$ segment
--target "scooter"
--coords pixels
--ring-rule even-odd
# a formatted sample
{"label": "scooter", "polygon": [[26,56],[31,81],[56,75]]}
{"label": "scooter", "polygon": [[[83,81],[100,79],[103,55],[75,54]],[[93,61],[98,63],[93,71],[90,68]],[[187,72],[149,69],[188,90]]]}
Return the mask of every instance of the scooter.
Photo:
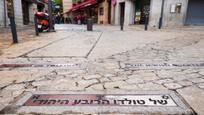
{"label": "scooter", "polygon": [[37,24],[38,30],[39,32],[48,31],[49,29],[49,15],[46,13],[42,12],[38,12],[34,15],[37,17]]}

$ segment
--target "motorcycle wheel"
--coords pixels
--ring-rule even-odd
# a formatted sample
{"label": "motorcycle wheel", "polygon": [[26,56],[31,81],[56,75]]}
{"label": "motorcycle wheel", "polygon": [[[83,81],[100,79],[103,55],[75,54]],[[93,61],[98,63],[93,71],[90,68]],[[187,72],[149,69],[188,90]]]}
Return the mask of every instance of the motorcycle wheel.
{"label": "motorcycle wheel", "polygon": [[42,28],[38,28],[39,33],[40,32],[43,32],[43,29]]}

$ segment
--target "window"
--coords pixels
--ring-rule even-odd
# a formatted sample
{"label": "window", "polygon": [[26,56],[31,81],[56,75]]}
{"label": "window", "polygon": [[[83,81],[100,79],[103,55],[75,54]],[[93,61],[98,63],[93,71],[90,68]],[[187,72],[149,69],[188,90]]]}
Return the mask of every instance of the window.
{"label": "window", "polygon": [[99,11],[100,13],[98,14],[103,15],[104,13],[104,8],[102,6]]}

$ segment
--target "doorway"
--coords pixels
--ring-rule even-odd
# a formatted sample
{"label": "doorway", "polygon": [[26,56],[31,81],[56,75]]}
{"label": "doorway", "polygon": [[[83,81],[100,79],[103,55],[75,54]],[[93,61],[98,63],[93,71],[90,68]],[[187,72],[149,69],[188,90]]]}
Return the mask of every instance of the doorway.
{"label": "doorway", "polygon": [[191,25],[204,25],[204,12],[203,14],[204,8],[204,0],[189,0],[187,13],[186,24]]}
{"label": "doorway", "polygon": [[111,6],[112,8],[111,1],[113,0],[108,0],[108,24],[111,24],[111,8],[112,10]]}
{"label": "doorway", "polygon": [[146,13],[147,11],[149,14],[150,6],[150,0],[136,0],[135,5],[135,19],[134,20],[135,24],[145,24],[146,18],[145,19]]}
{"label": "doorway", "polygon": [[121,2],[123,3],[120,3],[120,24],[124,23],[125,11],[125,2]]}
{"label": "doorway", "polygon": [[22,9],[23,13],[22,11],[23,15],[23,23],[24,25],[28,25],[30,21],[29,16],[29,2],[28,2],[24,0],[22,0]]}

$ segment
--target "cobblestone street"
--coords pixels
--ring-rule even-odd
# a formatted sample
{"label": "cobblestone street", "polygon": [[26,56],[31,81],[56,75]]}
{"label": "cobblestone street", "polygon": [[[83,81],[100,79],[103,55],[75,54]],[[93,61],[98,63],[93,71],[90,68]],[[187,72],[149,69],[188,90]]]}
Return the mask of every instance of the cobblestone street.
{"label": "cobblestone street", "polygon": [[[52,33],[42,33],[40,36],[28,41],[13,45],[2,50],[0,54],[0,109],[5,111],[5,107],[11,106],[24,96],[26,92],[33,92],[37,91],[48,92],[52,91],[60,92],[71,91],[75,92],[85,91],[94,93],[99,91],[105,93],[115,91],[165,91],[169,90],[174,91],[184,98],[184,99],[197,114],[202,115],[204,114],[204,35],[204,27],[202,26],[194,27],[192,26],[174,29],[150,30],[144,31],[142,27],[130,26],[124,28],[124,31],[120,31],[119,26],[94,26],[94,31],[90,32],[86,32],[86,26],[80,25],[56,25],[56,32]],[[178,65],[176,66],[163,67],[169,64]],[[49,111],[44,110],[43,114],[50,114]],[[147,66],[140,67],[141,63]],[[158,66],[158,64],[164,64],[164,66]],[[34,113],[32,110],[26,112]],[[22,113],[19,111],[15,111],[15,113]],[[128,64],[132,67],[130,68],[126,65]],[[77,113],[80,114],[88,114],[86,113]],[[152,113],[156,114],[160,113]]]}

